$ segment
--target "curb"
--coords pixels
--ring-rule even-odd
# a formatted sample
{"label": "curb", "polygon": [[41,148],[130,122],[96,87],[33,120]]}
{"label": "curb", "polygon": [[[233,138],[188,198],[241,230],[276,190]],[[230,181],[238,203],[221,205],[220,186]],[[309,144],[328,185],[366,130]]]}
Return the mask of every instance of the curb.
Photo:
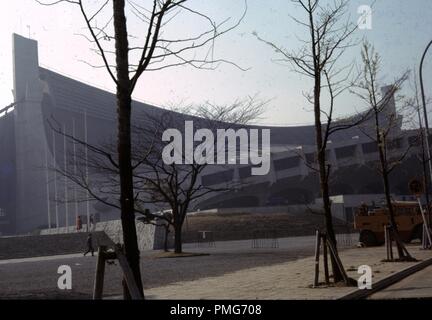
{"label": "curb", "polygon": [[372,289],[357,289],[348,294],[336,299],[339,300],[357,300],[364,299],[371,295],[392,285],[413,274],[431,265],[432,265],[432,258],[423,261],[400,271],[385,278],[378,281],[378,282],[374,283]]}

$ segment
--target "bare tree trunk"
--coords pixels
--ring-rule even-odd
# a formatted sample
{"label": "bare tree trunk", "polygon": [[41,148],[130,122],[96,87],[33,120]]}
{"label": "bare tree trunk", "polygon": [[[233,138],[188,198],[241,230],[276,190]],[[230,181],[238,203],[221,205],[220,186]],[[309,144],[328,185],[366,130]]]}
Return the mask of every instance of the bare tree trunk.
{"label": "bare tree trunk", "polygon": [[183,204],[179,205],[180,209],[173,210],[174,224],[174,243],[175,253],[182,253],[182,228],[187,212],[188,207],[189,205],[189,201],[185,201]]}
{"label": "bare tree trunk", "polygon": [[175,253],[182,253],[182,233],[181,235],[182,230],[182,226],[180,222],[178,221],[176,222],[174,222],[174,227],[175,231],[174,238],[174,247]]}
{"label": "bare tree trunk", "polygon": [[167,252],[169,251],[168,247],[168,243],[169,229],[169,223],[166,227],[165,225],[165,230],[164,245],[164,251]]}
{"label": "bare tree trunk", "polygon": [[[333,225],[330,199],[328,181],[328,174],[326,166],[326,157],[323,138],[321,119],[320,94],[321,82],[320,75],[317,75],[315,79],[314,98],[314,106],[315,124],[316,140],[317,154],[319,169],[320,187],[325,217],[325,225],[328,238],[333,244],[337,255],[337,244]],[[343,280],[341,272],[338,267],[337,263],[332,254],[331,256],[331,261],[334,279],[335,283]]]}
{"label": "bare tree trunk", "polygon": [[[333,225],[332,215],[331,208],[331,203],[329,195],[329,188],[327,178],[326,181],[321,181],[321,187],[324,207],[326,232],[328,238],[334,246],[336,252],[334,253],[338,254],[337,249],[337,243]],[[334,257],[331,254],[331,261],[334,278],[335,283],[343,280],[342,274]]]}
{"label": "bare tree trunk", "polygon": [[[390,187],[389,180],[388,171],[386,165],[385,157],[384,155],[383,146],[382,146],[384,142],[380,139],[378,143],[380,147],[379,148],[379,155],[381,164],[382,176],[384,187],[384,191],[389,214],[390,225],[393,231],[398,235],[398,230],[394,215],[394,210],[391,199]],[[399,259],[405,257],[403,249],[397,240],[396,243]]]}
{"label": "bare tree trunk", "polygon": [[[380,129],[379,117],[377,107],[374,107],[375,117],[375,122],[376,138],[378,146],[379,155],[381,168],[381,172],[384,188],[385,197],[388,210],[389,216],[390,225],[393,231],[397,236],[398,230],[397,225],[394,214],[394,210],[391,198],[391,193],[389,181],[389,171],[387,165],[387,161],[386,157],[384,153],[385,143],[385,136],[381,136]],[[398,251],[398,255],[400,259],[405,257],[404,251],[399,242],[400,241],[396,241],[396,246]]]}
{"label": "bare tree trunk", "polygon": [[[114,0],[113,5],[114,9],[113,12],[115,35],[115,41],[117,72],[117,90],[116,94],[117,102],[118,124],[118,149],[119,165],[120,187],[121,220],[122,224],[124,247],[126,257],[134,276],[137,285],[144,298],[140,267],[140,255],[139,251],[136,231],[134,207],[133,177],[131,159],[131,82],[129,76],[128,43],[126,21],[124,10],[125,4],[124,0]],[[124,280],[123,282],[124,292],[127,293],[127,289]],[[126,294],[125,299],[131,295]]]}

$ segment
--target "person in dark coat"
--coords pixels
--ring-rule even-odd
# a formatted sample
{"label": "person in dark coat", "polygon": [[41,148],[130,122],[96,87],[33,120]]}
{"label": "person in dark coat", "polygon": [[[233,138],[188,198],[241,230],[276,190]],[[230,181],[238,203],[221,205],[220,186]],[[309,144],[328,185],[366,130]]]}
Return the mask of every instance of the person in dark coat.
{"label": "person in dark coat", "polygon": [[92,238],[92,234],[90,233],[89,233],[87,239],[87,250],[84,254],[85,257],[86,255],[86,254],[91,252],[92,256],[94,256],[94,251]]}

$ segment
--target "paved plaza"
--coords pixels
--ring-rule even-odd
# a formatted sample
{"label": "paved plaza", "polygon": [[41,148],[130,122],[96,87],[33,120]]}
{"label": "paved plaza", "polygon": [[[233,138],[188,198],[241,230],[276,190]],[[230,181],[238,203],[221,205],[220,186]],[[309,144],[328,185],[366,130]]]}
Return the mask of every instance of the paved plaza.
{"label": "paved plaza", "polygon": [[[206,255],[177,258],[158,258],[158,252],[152,251],[143,252],[141,264],[146,297],[150,299],[334,299],[351,292],[354,288],[327,288],[311,289],[314,264],[313,259],[314,237],[307,236],[278,239],[276,248],[272,247],[270,239],[261,241],[259,248],[253,248],[253,240],[222,242],[216,242],[214,246],[186,244],[184,250],[188,252],[201,253],[209,253]],[[31,298],[90,299],[92,292],[96,257],[83,257],[79,255],[66,255],[62,256],[0,261],[0,298]],[[376,281],[413,264],[411,263],[387,263],[381,262],[385,255],[384,248],[355,248],[355,234],[351,237],[339,236],[342,260],[351,277],[358,279],[357,267],[366,263],[371,266],[373,271],[373,280]],[[104,289],[106,297],[114,298],[121,295],[122,291],[120,284],[121,272],[118,265],[107,265]],[[72,269],[72,291],[63,291],[57,289],[57,268],[61,265],[69,265]],[[410,245],[409,249],[413,256],[420,260],[432,257],[432,252],[420,250],[418,245]]]}

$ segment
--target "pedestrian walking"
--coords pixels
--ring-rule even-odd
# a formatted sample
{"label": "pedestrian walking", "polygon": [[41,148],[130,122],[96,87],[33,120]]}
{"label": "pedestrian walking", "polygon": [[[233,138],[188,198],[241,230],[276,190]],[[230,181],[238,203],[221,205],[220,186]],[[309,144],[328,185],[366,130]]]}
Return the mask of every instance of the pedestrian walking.
{"label": "pedestrian walking", "polygon": [[82,221],[81,216],[78,216],[76,222],[76,230],[79,231],[82,229]]}
{"label": "pedestrian walking", "polygon": [[85,255],[91,252],[92,256],[94,256],[94,251],[92,238],[92,234],[90,233],[89,232],[87,239],[87,251],[82,255],[87,256]]}

